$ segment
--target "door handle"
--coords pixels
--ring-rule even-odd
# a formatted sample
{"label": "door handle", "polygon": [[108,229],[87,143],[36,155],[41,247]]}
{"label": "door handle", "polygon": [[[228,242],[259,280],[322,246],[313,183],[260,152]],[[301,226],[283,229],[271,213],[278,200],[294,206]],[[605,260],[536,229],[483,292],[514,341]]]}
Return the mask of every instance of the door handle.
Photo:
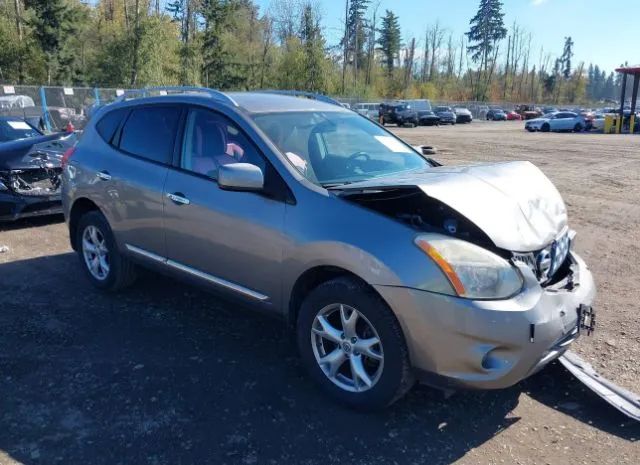
{"label": "door handle", "polygon": [[181,205],[188,205],[190,204],[190,200],[184,196],[184,194],[177,192],[179,193],[168,193],[166,194],[167,198],[168,198],[176,204]]}
{"label": "door handle", "polygon": [[112,178],[112,176],[106,171],[101,171],[96,173],[96,177],[102,180],[107,181],[111,180]]}

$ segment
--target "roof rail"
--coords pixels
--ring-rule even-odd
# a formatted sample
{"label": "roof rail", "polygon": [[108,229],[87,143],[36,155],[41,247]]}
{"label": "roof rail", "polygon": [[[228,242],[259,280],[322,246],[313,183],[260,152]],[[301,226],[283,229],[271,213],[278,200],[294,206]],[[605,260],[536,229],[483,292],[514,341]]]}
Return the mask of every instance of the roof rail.
{"label": "roof rail", "polygon": [[206,94],[212,98],[217,100],[234,106],[238,106],[237,102],[226,94],[220,91],[204,87],[188,86],[159,86],[155,87],[148,87],[140,89],[134,89],[126,91],[114,101],[119,102],[137,98],[143,98],[149,96],[150,93],[158,92],[162,95],[166,95],[169,93],[201,93]]}
{"label": "roof rail", "polygon": [[344,107],[344,105],[338,101],[332,98],[322,94],[305,91],[289,90],[261,90],[256,92],[284,95],[299,97],[303,97],[311,99],[320,101],[326,103],[339,106]]}

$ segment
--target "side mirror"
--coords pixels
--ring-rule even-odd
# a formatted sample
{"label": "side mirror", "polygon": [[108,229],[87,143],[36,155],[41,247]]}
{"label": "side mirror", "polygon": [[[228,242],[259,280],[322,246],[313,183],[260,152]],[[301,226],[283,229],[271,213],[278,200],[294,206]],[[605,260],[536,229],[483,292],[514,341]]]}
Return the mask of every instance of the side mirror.
{"label": "side mirror", "polygon": [[262,171],[258,166],[247,163],[233,163],[220,166],[218,170],[218,184],[221,189],[239,191],[259,191],[263,189],[264,185],[264,176]]}

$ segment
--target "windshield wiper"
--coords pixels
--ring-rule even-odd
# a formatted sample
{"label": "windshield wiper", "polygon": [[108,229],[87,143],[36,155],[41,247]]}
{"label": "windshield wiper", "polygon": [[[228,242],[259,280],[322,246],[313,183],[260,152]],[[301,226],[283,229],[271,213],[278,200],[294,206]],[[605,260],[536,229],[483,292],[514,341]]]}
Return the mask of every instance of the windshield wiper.
{"label": "windshield wiper", "polygon": [[352,184],[356,181],[345,181],[347,182],[343,182],[325,183],[321,184],[323,188],[330,190],[333,189],[342,187],[351,184]]}

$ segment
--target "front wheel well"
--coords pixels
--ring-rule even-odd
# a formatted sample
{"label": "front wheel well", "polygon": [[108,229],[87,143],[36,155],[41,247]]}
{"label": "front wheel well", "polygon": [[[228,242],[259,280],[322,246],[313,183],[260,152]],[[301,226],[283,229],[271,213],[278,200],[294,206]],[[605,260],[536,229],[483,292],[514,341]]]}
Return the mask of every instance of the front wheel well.
{"label": "front wheel well", "polygon": [[300,307],[306,296],[314,289],[321,284],[330,280],[341,277],[350,277],[369,285],[364,280],[355,274],[345,269],[333,266],[318,266],[305,271],[296,281],[293,287],[289,301],[288,323],[291,327],[295,327]]}
{"label": "front wheel well", "polygon": [[77,251],[76,236],[77,238],[76,229],[80,218],[85,214],[91,211],[100,211],[99,207],[92,201],[86,198],[80,198],[74,202],[69,215],[69,226],[70,242],[73,249]]}

